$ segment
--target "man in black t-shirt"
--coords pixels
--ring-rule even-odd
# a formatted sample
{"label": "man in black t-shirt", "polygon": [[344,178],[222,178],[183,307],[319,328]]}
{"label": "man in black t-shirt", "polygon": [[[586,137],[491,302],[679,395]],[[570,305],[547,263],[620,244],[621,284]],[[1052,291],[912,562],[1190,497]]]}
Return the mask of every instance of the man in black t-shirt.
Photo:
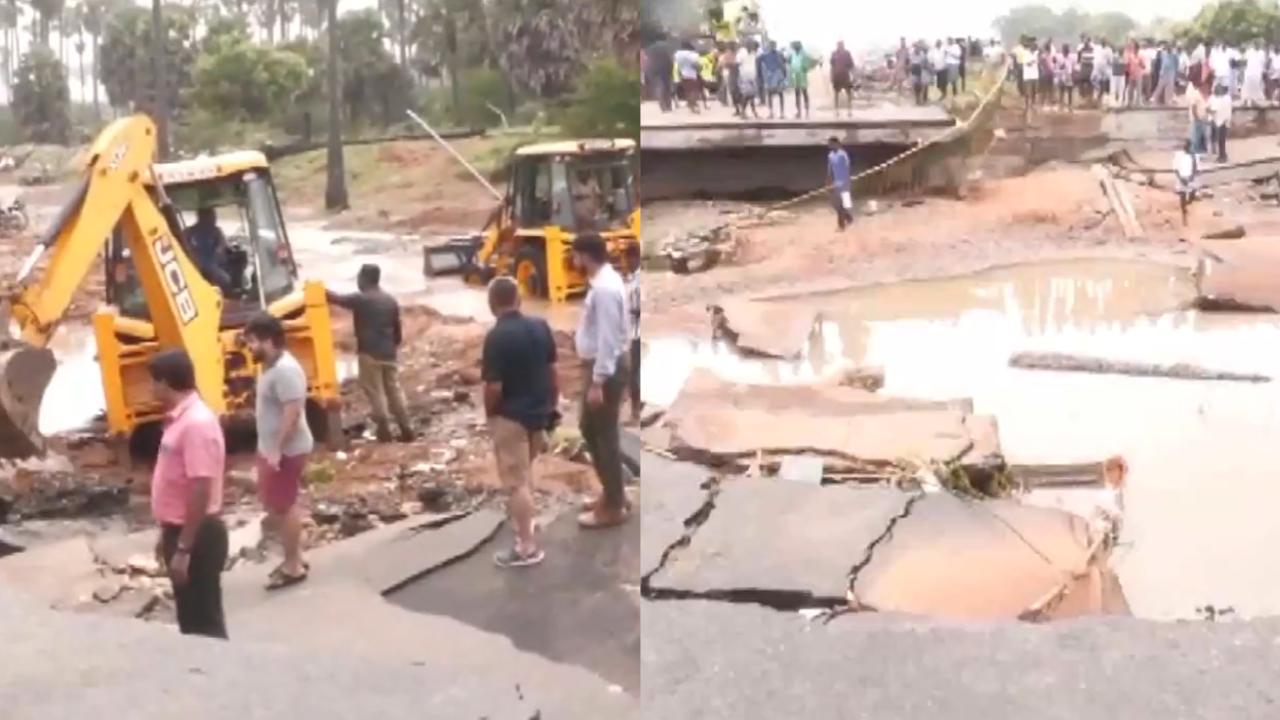
{"label": "man in black t-shirt", "polygon": [[497,321],[485,337],[482,359],[484,406],[493,443],[499,477],[508,495],[508,513],[515,538],[514,546],[494,554],[494,563],[503,568],[529,566],[544,560],[544,551],[537,546],[534,525],[535,508],[532,493],[533,461],[545,447],[547,432],[554,424],[559,393],[555,368],[557,353],[553,335],[545,320],[521,314],[519,288],[510,277],[497,277],[488,287],[488,303]]}

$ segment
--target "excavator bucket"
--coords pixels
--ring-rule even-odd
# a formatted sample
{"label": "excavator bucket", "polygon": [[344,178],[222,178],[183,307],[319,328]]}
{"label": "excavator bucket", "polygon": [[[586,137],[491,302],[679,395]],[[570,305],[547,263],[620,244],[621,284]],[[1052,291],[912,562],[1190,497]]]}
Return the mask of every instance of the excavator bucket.
{"label": "excavator bucket", "polygon": [[424,274],[429,278],[461,275],[466,276],[475,272],[478,264],[477,255],[483,243],[483,236],[479,234],[451,237],[424,247]]}
{"label": "excavator bucket", "polygon": [[46,447],[45,440],[38,427],[41,402],[56,370],[56,358],[50,349],[32,347],[14,339],[0,340],[0,458],[21,459],[44,454]]}

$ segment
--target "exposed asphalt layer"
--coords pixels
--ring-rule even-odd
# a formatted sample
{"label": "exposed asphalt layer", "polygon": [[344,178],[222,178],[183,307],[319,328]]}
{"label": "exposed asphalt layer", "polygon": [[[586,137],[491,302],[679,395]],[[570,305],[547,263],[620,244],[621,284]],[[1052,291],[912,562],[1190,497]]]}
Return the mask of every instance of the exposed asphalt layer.
{"label": "exposed asphalt layer", "polygon": [[387,596],[390,601],[407,609],[451,617],[481,629],[508,637],[517,648],[556,661],[586,668],[637,696],[640,688],[639,648],[641,640],[638,603],[640,523],[634,521],[623,527],[600,531],[580,532],[572,514],[564,514],[542,532],[542,542],[547,555],[545,561],[537,567],[501,570],[492,563],[493,552],[510,544],[511,536],[506,530],[467,559],[430,574]]}
{"label": "exposed asphalt layer", "polygon": [[1272,679],[1280,656],[1280,620],[1242,623],[1161,623],[1133,620],[1080,620],[1047,625],[1003,624],[942,625],[883,615],[844,615],[827,624],[811,623],[799,616],[750,605],[684,601],[647,603],[642,607],[644,632],[642,651],[644,716],[669,720],[770,720],[781,717],[819,717],[848,719],[981,718],[1055,720],[1131,720],[1135,718],[1195,718],[1199,720],[1233,720],[1277,718],[1280,689]]}
{"label": "exposed asphalt layer", "polygon": [[132,621],[53,612],[6,587],[0,590],[0,715],[7,720],[46,720],[96,718],[115,720],[239,720],[293,718],[447,718],[461,720],[536,720],[539,709],[521,698],[519,690],[453,672],[443,663],[408,665],[320,652],[297,652],[249,642],[224,642],[180,637],[174,628]]}

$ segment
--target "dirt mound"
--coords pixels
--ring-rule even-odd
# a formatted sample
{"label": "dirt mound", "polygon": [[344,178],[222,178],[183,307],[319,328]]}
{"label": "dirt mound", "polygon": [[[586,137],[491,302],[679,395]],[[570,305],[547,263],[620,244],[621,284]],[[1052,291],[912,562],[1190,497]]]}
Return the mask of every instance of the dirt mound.
{"label": "dirt mound", "polygon": [[[431,140],[405,140],[372,145],[347,147],[345,153],[351,209],[331,219],[334,227],[367,230],[393,230],[449,234],[478,230],[497,202],[486,189],[468,175],[447,151]],[[274,170],[283,203],[292,208],[323,208],[326,164],[324,151],[314,151],[278,161]],[[466,158],[482,154],[492,141],[485,138],[460,140],[452,145]]]}

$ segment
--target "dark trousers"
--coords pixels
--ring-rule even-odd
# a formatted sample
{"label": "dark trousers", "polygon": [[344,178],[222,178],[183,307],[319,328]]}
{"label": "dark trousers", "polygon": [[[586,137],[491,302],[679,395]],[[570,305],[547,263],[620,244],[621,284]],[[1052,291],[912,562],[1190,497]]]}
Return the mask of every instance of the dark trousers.
{"label": "dark trousers", "polygon": [[[580,421],[580,431],[603,489],[603,503],[605,510],[622,511],[625,504],[624,475],[620,445],[620,408],[626,384],[626,363],[620,358],[617,369],[603,384],[603,402],[595,408],[586,400],[590,385],[585,388],[581,404]],[[593,362],[587,362],[584,367],[589,376]]]}
{"label": "dark trousers", "polygon": [[641,407],[641,390],[640,367],[642,348],[641,340],[637,338],[631,341],[628,369],[629,382],[628,387],[632,409]]}
{"label": "dark trousers", "polygon": [[[179,629],[182,634],[228,639],[223,604],[221,577],[228,559],[229,543],[227,529],[220,518],[211,516],[203,520],[191,549],[187,582],[173,587]],[[182,526],[165,524],[162,528],[162,552],[166,567],[170,564],[177,549]]]}
{"label": "dark trousers", "polygon": [[656,73],[650,76],[650,86],[653,87],[661,110],[664,111],[669,111],[673,109],[673,103],[675,99],[675,84],[673,79],[669,70],[665,73]]}
{"label": "dark trousers", "polygon": [[1211,125],[1210,133],[1211,137],[1210,146],[1211,151],[1216,152],[1218,162],[1227,162],[1227,154],[1226,149],[1229,132],[1229,126],[1215,123]]}

